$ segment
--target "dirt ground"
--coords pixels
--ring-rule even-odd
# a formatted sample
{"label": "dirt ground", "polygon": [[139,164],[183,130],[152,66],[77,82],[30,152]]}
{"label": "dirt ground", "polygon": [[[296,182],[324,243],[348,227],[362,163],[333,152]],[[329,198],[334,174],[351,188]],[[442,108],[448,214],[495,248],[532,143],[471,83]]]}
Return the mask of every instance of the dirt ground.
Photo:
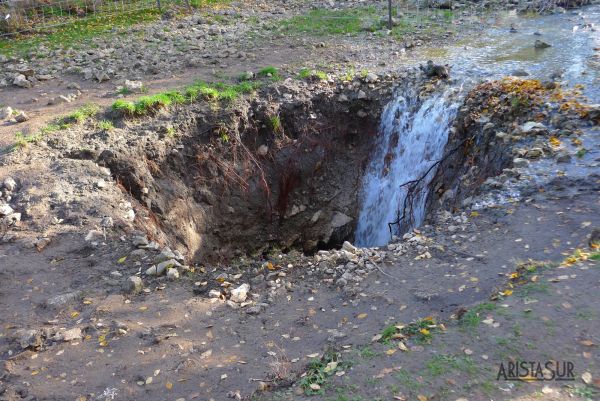
{"label": "dirt ground", "polygon": [[[176,279],[145,276],[141,291],[123,290],[128,277],[142,274],[159,251],[131,242],[141,234],[127,229],[75,226],[51,237],[52,228],[0,243],[0,396],[0,400],[169,400],[327,400],[344,401],[419,400],[483,401],[488,400],[600,400],[600,263],[598,249],[591,247],[600,226],[600,207],[597,148],[584,161],[591,172],[586,182],[557,170],[555,163],[550,170],[564,184],[542,186],[520,200],[478,209],[465,206],[446,212],[439,210],[429,218],[428,224],[380,249],[356,249],[347,243],[342,250],[324,250],[312,255],[274,250],[258,255],[232,258],[226,263],[194,263]],[[269,43],[256,51],[256,60],[219,66],[219,74],[231,76],[269,64],[293,70],[307,64],[353,63],[357,68],[382,69],[406,59],[396,43],[380,37],[361,43],[339,38],[314,38],[314,43],[301,47]],[[106,107],[115,100],[114,83],[93,83],[68,76],[27,89],[1,89],[0,102],[25,110],[32,119],[21,125],[0,126],[0,146],[11,145],[18,129],[33,132],[52,119],[91,101]],[[67,183],[62,175],[52,182],[43,174],[52,166],[58,173],[69,166],[60,153],[47,155],[45,144],[32,146],[18,167],[24,183],[33,188],[36,180],[43,180],[31,201],[68,194],[67,203],[81,197],[103,177],[101,167],[87,159],[79,181]],[[502,366],[521,361],[573,364],[570,380],[536,380],[530,375],[510,381],[498,374]],[[210,67],[181,70],[166,78],[141,77],[153,92],[216,76]],[[30,102],[32,97],[46,98],[64,93],[66,81],[81,84],[82,94],[75,102],[54,106]],[[231,289],[249,283],[247,302],[231,302]],[[0,176],[4,179],[18,168],[2,159]],[[111,183],[100,203],[115,192],[126,198],[127,191]],[[335,274],[351,267],[353,272],[342,286]],[[386,65],[368,47],[376,40]],[[58,225],[48,214],[46,226]]]}
{"label": "dirt ground", "polygon": [[[307,363],[332,349],[339,353],[340,367],[313,397],[319,399],[470,399],[563,399],[571,392],[585,399],[595,399],[593,387],[585,387],[581,378],[586,372],[598,379],[597,295],[600,282],[598,261],[577,259],[569,265],[563,262],[578,249],[587,251],[591,222],[597,223],[600,204],[594,193],[559,198],[545,193],[531,202],[489,210],[468,219],[464,231],[451,235],[445,223],[422,230],[437,245],[431,259],[415,260],[415,250],[401,256],[388,255],[378,263],[379,269],[350,291],[340,291],[323,272],[308,265],[306,258],[273,255],[275,276],[293,284],[256,316],[195,291],[194,283],[214,280],[214,273],[192,272],[178,283],[161,280],[149,283],[146,292],[136,296],[119,295],[120,273],[129,274],[131,267],[118,264],[117,259],[131,250],[116,238],[93,250],[75,236],[62,236],[39,253],[14,245],[2,245],[2,298],[6,308],[2,318],[2,354],[7,356],[5,379],[8,399],[114,399],[125,400],[204,399],[225,400],[231,397],[266,399],[304,399],[297,384],[289,389],[276,379],[303,374]],[[500,364],[515,360],[538,361],[571,361],[575,367],[575,382],[496,381]],[[391,324],[405,324],[431,315],[446,328],[433,330],[430,343],[408,338],[406,352],[398,348],[397,341],[383,343],[371,340]],[[36,349],[10,356],[16,344],[12,336],[24,329],[40,329],[58,332],[81,327],[83,337],[66,342],[44,338]],[[490,298],[509,287],[510,275],[525,263],[536,264],[538,269],[521,284],[515,284],[511,295],[490,302]],[[227,272],[241,283],[252,270],[242,266]],[[64,302],[47,305],[56,294],[74,294]],[[463,310],[480,311],[465,321],[455,319]],[[261,295],[267,282],[258,280],[251,291]],[[275,392],[257,390],[274,386]]]}

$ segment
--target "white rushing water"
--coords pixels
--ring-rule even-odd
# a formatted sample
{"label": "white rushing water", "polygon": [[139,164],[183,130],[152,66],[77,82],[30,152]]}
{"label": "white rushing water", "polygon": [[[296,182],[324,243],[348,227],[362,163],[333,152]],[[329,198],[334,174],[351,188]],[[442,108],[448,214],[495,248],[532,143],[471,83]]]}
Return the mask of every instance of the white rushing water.
{"label": "white rushing water", "polygon": [[[406,195],[406,189],[400,186],[406,182],[422,177],[433,164],[441,158],[448,138],[449,127],[456,113],[457,103],[449,101],[449,93],[434,96],[426,100],[417,108],[415,95],[398,96],[387,105],[383,113],[379,130],[379,138],[370,163],[363,179],[361,206],[355,237],[355,244],[366,247],[385,245],[392,239],[388,223],[396,221],[398,210],[402,210]],[[419,192],[414,198],[412,219],[414,226],[419,226],[424,220],[426,197],[429,184],[435,174],[435,167],[422,182],[425,191]]]}

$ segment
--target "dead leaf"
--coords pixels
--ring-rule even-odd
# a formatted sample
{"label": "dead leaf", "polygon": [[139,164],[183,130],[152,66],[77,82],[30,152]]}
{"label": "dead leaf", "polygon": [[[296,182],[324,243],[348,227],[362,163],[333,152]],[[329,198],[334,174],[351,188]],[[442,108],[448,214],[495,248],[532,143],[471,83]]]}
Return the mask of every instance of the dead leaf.
{"label": "dead leaf", "polygon": [[590,372],[584,372],[581,376],[582,379],[585,384],[590,384],[592,381],[592,376]]}
{"label": "dead leaf", "polygon": [[386,355],[390,356],[394,354],[396,351],[396,349],[389,349],[385,352],[386,354]]}
{"label": "dead leaf", "polygon": [[369,315],[366,313],[362,313],[358,315],[357,318],[359,319],[363,319],[367,317]]}
{"label": "dead leaf", "polygon": [[371,342],[375,342],[379,341],[382,337],[382,335],[380,334],[378,334],[374,336],[371,340]]}
{"label": "dead leaf", "polygon": [[427,401],[427,397],[421,394],[420,394],[418,395],[417,396],[418,400],[421,401]]}

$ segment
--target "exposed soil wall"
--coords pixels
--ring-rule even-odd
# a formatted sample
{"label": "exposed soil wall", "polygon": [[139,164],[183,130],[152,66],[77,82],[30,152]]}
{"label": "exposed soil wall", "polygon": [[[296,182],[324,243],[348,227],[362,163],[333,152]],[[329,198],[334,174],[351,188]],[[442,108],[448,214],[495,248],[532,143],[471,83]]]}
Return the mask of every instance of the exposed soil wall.
{"label": "exposed soil wall", "polygon": [[213,105],[201,104],[156,117],[149,122],[154,125],[137,124],[128,128],[134,137],[149,130],[159,133],[160,141],[131,141],[128,146],[102,151],[98,156],[99,163],[109,168],[118,181],[146,210],[147,218],[138,220],[151,236],[176,248],[185,248],[189,259],[229,258],[250,252],[259,252],[272,247],[286,248],[295,247],[309,252],[325,247],[338,246],[353,234],[357,212],[362,174],[378,131],[380,112],[392,95],[392,78],[375,77],[342,84],[314,83],[308,84],[291,81],[265,90],[257,97],[240,101],[229,109],[215,109]]}

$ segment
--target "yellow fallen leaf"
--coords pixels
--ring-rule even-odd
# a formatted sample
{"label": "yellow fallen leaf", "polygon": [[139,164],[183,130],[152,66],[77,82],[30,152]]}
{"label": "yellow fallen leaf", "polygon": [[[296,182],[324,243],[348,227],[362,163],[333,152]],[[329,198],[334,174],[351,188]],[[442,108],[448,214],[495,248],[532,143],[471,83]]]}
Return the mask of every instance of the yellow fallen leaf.
{"label": "yellow fallen leaf", "polygon": [[143,306],[139,307],[140,312],[141,311],[144,311],[148,309],[148,307],[146,306]]}
{"label": "yellow fallen leaf", "polygon": [[431,332],[427,329],[424,328],[420,330],[420,333],[424,335],[429,335],[430,333]]}
{"label": "yellow fallen leaf", "polygon": [[401,351],[406,352],[408,351],[408,349],[404,343],[404,341],[403,343],[402,341],[398,343],[398,347]]}
{"label": "yellow fallen leaf", "polygon": [[358,315],[357,318],[359,319],[363,319],[367,317],[369,315],[366,313],[362,313]]}
{"label": "yellow fallen leaf", "polygon": [[124,263],[126,261],[127,257],[128,256],[124,256],[120,258],[119,258],[117,262],[120,264]]}
{"label": "yellow fallen leaf", "polygon": [[393,355],[396,351],[396,349],[389,349],[385,352],[389,357],[389,355]]}
{"label": "yellow fallen leaf", "polygon": [[70,316],[72,317],[70,318],[75,318],[79,316],[80,313],[76,311],[72,311],[74,312],[71,312]]}
{"label": "yellow fallen leaf", "polygon": [[470,214],[471,217],[478,217],[479,215],[480,214],[476,211],[472,211]]}
{"label": "yellow fallen leaf", "polygon": [[35,375],[39,374],[39,371],[35,370],[31,372],[31,376],[35,376]]}
{"label": "yellow fallen leaf", "polygon": [[557,147],[561,145],[561,143],[559,139],[553,136],[554,137],[550,137],[549,141],[552,146]]}
{"label": "yellow fallen leaf", "polygon": [[421,401],[427,401],[427,397],[421,394],[420,394],[418,395],[417,396],[418,400]]}
{"label": "yellow fallen leaf", "polygon": [[169,382],[166,382],[165,387],[169,390],[171,390],[173,387],[173,383]]}
{"label": "yellow fallen leaf", "polygon": [[508,296],[512,295],[513,291],[509,289],[506,290],[500,293],[501,295]]}

